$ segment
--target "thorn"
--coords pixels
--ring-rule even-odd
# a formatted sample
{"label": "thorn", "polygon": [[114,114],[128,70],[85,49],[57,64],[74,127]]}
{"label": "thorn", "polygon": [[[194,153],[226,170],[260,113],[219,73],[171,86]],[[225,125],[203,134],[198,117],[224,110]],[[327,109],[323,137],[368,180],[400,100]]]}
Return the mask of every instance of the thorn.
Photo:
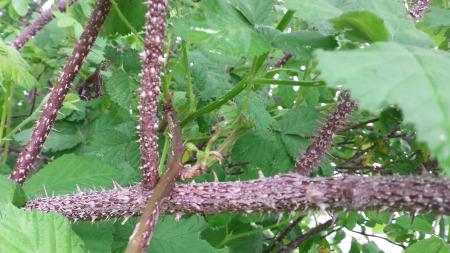
{"label": "thorn", "polygon": [[128,220],[131,216],[125,216],[123,221],[122,221],[121,225],[125,225],[126,224]]}
{"label": "thorn", "polygon": [[76,185],[77,193],[82,193],[81,189],[77,183]]}
{"label": "thorn", "polygon": [[264,179],[265,177],[262,170],[258,170],[258,178],[260,179]]}
{"label": "thorn", "polygon": [[47,192],[45,184],[43,186],[45,195],[48,199],[48,192]]}
{"label": "thorn", "polygon": [[214,182],[219,182],[218,176],[217,175],[213,169],[212,172],[214,178]]}
{"label": "thorn", "polygon": [[123,189],[122,185],[121,187],[120,184],[116,181],[114,180],[112,181],[114,189]]}

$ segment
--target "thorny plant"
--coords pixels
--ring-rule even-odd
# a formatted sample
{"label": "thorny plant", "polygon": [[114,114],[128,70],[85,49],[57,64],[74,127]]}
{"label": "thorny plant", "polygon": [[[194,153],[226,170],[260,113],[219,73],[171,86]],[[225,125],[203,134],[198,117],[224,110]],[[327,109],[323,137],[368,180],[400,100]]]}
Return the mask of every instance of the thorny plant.
{"label": "thorny plant", "polygon": [[[442,178],[429,178],[384,176],[372,177],[348,176],[324,178],[307,178],[309,174],[315,170],[332,145],[334,138],[339,131],[352,128],[347,125],[349,117],[358,105],[352,100],[348,91],[341,91],[340,99],[335,108],[316,133],[305,153],[299,156],[291,173],[241,182],[224,182],[181,184],[175,184],[176,178],[187,179],[203,173],[217,159],[222,160],[221,156],[230,144],[225,141],[216,156],[207,159],[196,169],[183,167],[181,157],[184,150],[181,128],[183,124],[179,122],[171,102],[171,94],[165,94],[165,119],[169,130],[170,142],[169,157],[164,175],[158,176],[159,161],[157,147],[158,115],[157,105],[161,87],[161,66],[164,61],[163,53],[168,6],[165,0],[148,1],[145,47],[141,56],[143,65],[141,76],[139,130],[140,134],[141,168],[142,183],[124,188],[116,184],[113,190],[79,192],[74,194],[51,197],[41,197],[27,202],[24,208],[39,210],[47,212],[54,211],[74,220],[94,220],[143,215],[129,241],[127,252],[144,252],[150,242],[152,233],[158,218],[165,213],[206,214],[215,214],[227,212],[253,213],[251,212],[311,210],[318,209],[334,211],[347,210],[432,211],[443,214],[450,214],[450,180]],[[33,171],[32,164],[39,153],[54,123],[58,111],[82,63],[92,46],[111,6],[110,0],[99,0],[87,24],[50,95],[34,128],[28,143],[22,151],[12,172],[10,179],[21,185]],[[48,10],[26,28],[11,44],[18,50],[48,22],[53,18],[52,10]],[[334,225],[335,217],[297,238],[287,245],[274,244],[269,250],[280,248],[280,252],[288,252],[312,236]],[[408,13],[414,18],[420,18],[430,1],[415,1]],[[294,55],[287,53],[273,67],[282,67]],[[237,93],[234,89],[227,98],[235,96],[246,87],[251,80],[244,80]],[[58,8],[62,11],[69,5],[77,1],[61,1]],[[277,238],[282,241],[293,225]],[[230,143],[235,141],[235,132],[228,135]],[[200,114],[195,112],[186,120],[191,120]],[[213,110],[207,106],[204,111]],[[301,221],[300,216],[295,224]],[[212,137],[211,143],[217,139]],[[288,12],[285,17],[293,14]],[[215,108],[224,103],[220,102]]]}

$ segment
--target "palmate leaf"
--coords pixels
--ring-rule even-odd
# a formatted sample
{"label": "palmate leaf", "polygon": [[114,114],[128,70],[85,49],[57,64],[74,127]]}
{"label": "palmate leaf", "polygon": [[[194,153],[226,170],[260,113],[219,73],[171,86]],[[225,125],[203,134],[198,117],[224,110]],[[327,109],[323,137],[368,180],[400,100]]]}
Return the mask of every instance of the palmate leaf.
{"label": "palmate leaf", "polygon": [[377,43],[369,48],[349,51],[337,51],[333,52],[317,51],[316,55],[319,62],[318,67],[322,73],[322,77],[328,84],[336,87],[340,85],[351,90],[353,97],[359,101],[362,108],[374,111],[378,110],[390,104],[397,104],[403,110],[405,121],[415,124],[418,132],[418,138],[428,144],[432,152],[439,160],[442,166],[446,168],[446,172],[450,174],[450,73],[447,68],[450,64],[450,54],[440,51],[403,45],[393,42]]}
{"label": "palmate leaf", "polygon": [[[401,1],[379,0],[375,1],[369,0],[345,0],[341,1],[335,0],[322,0],[313,2],[305,0],[285,0],[286,7],[296,11],[296,16],[310,22],[321,22],[336,18],[350,11],[368,11],[383,19],[385,25],[389,34],[388,39],[406,44],[425,46],[431,46],[433,41],[423,32],[415,28],[414,22],[407,16]],[[349,28],[356,32],[365,34],[372,33],[371,37],[375,36],[374,32],[369,24],[374,20],[363,15],[358,17],[353,17],[353,23]],[[380,34],[375,35],[384,39],[383,29],[378,29]]]}
{"label": "palmate leaf", "polygon": [[29,66],[28,64],[15,49],[5,44],[0,39],[0,84],[7,85],[11,83],[15,83],[20,86],[26,89],[32,89],[37,82],[33,76],[28,72]]}
{"label": "palmate leaf", "polygon": [[35,211],[26,211],[15,208],[11,205],[6,205],[0,211],[0,252],[22,252],[45,253],[70,252],[74,253],[79,252],[86,252],[83,248],[83,243],[79,237],[72,231],[70,223],[66,218],[54,213],[43,213]]}
{"label": "palmate leaf", "polygon": [[[175,35],[176,34],[189,41],[226,55],[240,57],[244,55],[249,56],[254,56],[262,54],[270,49],[270,41],[266,40],[263,36],[257,33],[252,25],[234,6],[223,0],[208,0],[200,2],[200,7],[196,11],[174,22]],[[250,18],[255,22],[259,19]],[[240,5],[239,9],[245,7]],[[265,0],[261,2],[266,2],[269,0]]]}

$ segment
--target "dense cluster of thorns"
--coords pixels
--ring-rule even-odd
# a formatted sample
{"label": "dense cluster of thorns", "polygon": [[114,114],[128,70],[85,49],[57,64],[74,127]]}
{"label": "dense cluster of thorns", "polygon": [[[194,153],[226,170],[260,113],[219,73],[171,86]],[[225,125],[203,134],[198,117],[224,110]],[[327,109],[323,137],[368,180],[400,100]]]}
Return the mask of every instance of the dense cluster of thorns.
{"label": "dense cluster of thorns", "polygon": [[[114,183],[114,189],[109,190],[80,192],[70,195],[37,198],[26,203],[24,208],[59,213],[73,220],[88,220],[93,221],[101,219],[124,218],[143,214],[130,239],[126,252],[141,252],[146,249],[158,218],[165,213],[210,214],[229,212],[249,213],[270,211],[283,212],[302,210],[325,209],[333,211],[350,210],[428,211],[445,214],[450,213],[450,181],[444,178],[410,177],[376,177],[346,176],[323,178],[309,178],[308,176],[319,164],[322,158],[332,144],[336,133],[345,128],[349,115],[357,108],[357,103],[351,99],[349,92],[342,90],[339,102],[315,135],[305,153],[298,158],[292,173],[242,182],[223,182],[176,184],[176,179],[200,173],[186,172],[181,162],[181,155],[184,149],[180,124],[169,97],[165,99],[165,117],[171,138],[169,157],[164,175],[158,176],[158,157],[156,137],[158,129],[157,107],[160,90],[160,67],[163,60],[163,52],[166,24],[166,16],[168,8],[166,0],[150,0],[148,4],[145,47],[141,55],[143,66],[141,75],[140,104],[140,138],[142,183],[124,188]],[[59,109],[75,77],[96,39],[99,31],[111,7],[110,0],[98,0],[86,26],[64,68],[52,90],[41,115],[35,125],[28,143],[23,149],[11,174],[10,179],[22,185],[32,171],[31,165],[39,153],[52,127]],[[47,10],[26,28],[11,44],[18,50],[47,23],[53,18],[52,10]],[[410,11],[410,15],[415,17],[421,16],[429,1],[419,0]],[[300,241],[334,224],[332,219],[304,234]],[[67,6],[77,1],[63,1],[58,4],[59,11],[65,11]],[[281,252],[287,252],[299,245],[297,240],[284,247]],[[291,58],[293,54],[287,54],[276,64],[283,65]]]}

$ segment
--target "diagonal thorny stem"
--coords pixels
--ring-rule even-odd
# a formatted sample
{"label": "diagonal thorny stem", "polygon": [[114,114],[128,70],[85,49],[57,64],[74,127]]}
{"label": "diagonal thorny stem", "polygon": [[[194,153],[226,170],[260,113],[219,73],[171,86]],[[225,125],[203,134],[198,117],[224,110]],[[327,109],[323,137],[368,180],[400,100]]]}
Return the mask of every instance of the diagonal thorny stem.
{"label": "diagonal thorny stem", "polygon": [[159,162],[157,146],[157,133],[158,129],[157,106],[157,99],[160,92],[160,66],[163,59],[163,51],[165,32],[167,7],[166,0],[155,0],[148,2],[147,22],[146,24],[147,36],[145,42],[145,47],[142,55],[143,65],[141,76],[140,113],[140,128],[141,174],[144,187],[154,188],[158,180],[158,168]]}
{"label": "diagonal thorny stem", "polygon": [[71,86],[71,84],[79,70],[83,61],[89,52],[96,39],[99,32],[100,28],[106,17],[111,5],[109,0],[99,0],[96,5],[87,24],[76,45],[56,84],[53,88],[47,101],[40,117],[37,121],[33,129],[32,134],[26,146],[22,151],[12,172],[9,178],[19,184],[22,184],[32,171],[31,165],[36,156],[39,154],[56,118],[58,111],[61,107],[64,99]]}
{"label": "diagonal thorny stem", "polygon": [[[278,212],[301,210],[325,209],[330,211],[349,210],[372,210],[391,211],[434,212],[444,214],[450,214],[450,178],[424,177],[377,176],[369,177],[348,175],[339,177],[319,178],[309,178],[294,173],[254,180],[235,182],[220,182],[185,184],[176,184],[165,205],[165,212],[195,214],[241,213],[263,212],[267,211]],[[38,210],[46,212],[56,212],[67,217],[72,220],[91,220],[126,217],[141,214],[152,191],[137,185],[130,187],[101,191],[83,192],[70,195],[37,198],[28,202],[24,208]]]}
{"label": "diagonal thorny stem", "polygon": [[341,99],[338,103],[334,112],[330,114],[325,122],[321,127],[319,131],[313,139],[312,143],[308,147],[306,151],[301,158],[298,159],[295,165],[295,171],[301,175],[308,176],[320,163],[321,159],[327,150],[331,147],[334,136],[344,125],[348,117],[351,113],[357,106],[357,103],[350,98],[350,94],[347,92],[343,92]]}
{"label": "diagonal thorny stem", "polygon": [[134,231],[129,241],[126,251],[128,253],[137,253],[144,252],[151,239],[154,228],[159,217],[165,211],[164,208],[165,203],[171,192],[175,184],[176,179],[180,173],[183,167],[181,162],[184,146],[183,148],[181,129],[176,114],[169,100],[166,104],[166,118],[168,122],[169,132],[171,143],[169,156],[167,170],[161,178],[155,188],[141,217],[139,222],[136,226]]}
{"label": "diagonal thorny stem", "polygon": [[[39,17],[33,21],[26,27],[22,30],[20,34],[9,44],[18,50],[22,48],[22,46],[32,38],[32,37],[55,17],[53,13],[54,8],[50,8],[49,10],[43,11]],[[79,0],[61,0],[56,6],[59,11],[64,12],[67,10],[65,9]]]}

